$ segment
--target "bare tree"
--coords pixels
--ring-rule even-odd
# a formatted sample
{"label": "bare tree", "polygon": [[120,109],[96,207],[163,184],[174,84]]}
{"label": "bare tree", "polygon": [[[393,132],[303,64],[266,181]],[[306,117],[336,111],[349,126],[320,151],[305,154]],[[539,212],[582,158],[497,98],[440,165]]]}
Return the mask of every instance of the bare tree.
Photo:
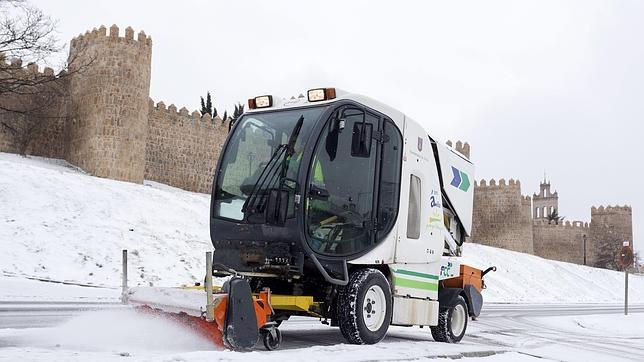
{"label": "bare tree", "polygon": [[[40,10],[32,6],[26,0],[0,0],[0,132],[8,133],[16,146],[18,152],[24,155],[28,150],[31,142],[55,121],[67,116],[64,105],[67,94],[66,80],[73,74],[82,71],[92,63],[93,59],[84,59],[82,64],[76,63],[72,72],[68,66],[75,61],[69,58],[57,74],[46,68],[44,72],[37,72],[38,64],[59,53],[65,48],[59,44],[55,34],[56,22]],[[23,68],[23,60],[29,62],[27,69]],[[5,59],[11,60],[8,64]]]}
{"label": "bare tree", "polygon": [[617,254],[619,250],[619,242],[612,240],[601,240],[596,247],[596,260],[594,266],[596,267],[608,269],[618,270],[617,259]]}
{"label": "bare tree", "polygon": [[24,59],[31,62],[36,62],[41,61],[62,49],[58,44],[58,40],[55,35],[56,22],[46,15],[40,10],[30,5],[24,0],[0,0],[0,51],[9,57]]}
{"label": "bare tree", "polygon": [[1,103],[8,104],[9,108],[0,106],[0,124],[6,133],[10,134],[17,151],[20,155],[25,155],[30,151],[30,147],[35,140],[41,139],[45,132],[57,123],[66,119],[68,107],[66,79],[58,79],[52,75],[52,80],[43,82],[35,86],[28,86],[18,94],[8,94]]}

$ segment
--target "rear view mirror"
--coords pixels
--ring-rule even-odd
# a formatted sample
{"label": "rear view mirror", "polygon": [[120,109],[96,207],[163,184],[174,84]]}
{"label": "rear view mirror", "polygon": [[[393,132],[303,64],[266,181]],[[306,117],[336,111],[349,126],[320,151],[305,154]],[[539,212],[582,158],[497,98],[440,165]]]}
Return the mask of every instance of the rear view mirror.
{"label": "rear view mirror", "polygon": [[373,125],[369,123],[355,123],[353,127],[351,150],[351,155],[354,157],[361,157],[366,158],[370,157],[372,133],[373,129]]}

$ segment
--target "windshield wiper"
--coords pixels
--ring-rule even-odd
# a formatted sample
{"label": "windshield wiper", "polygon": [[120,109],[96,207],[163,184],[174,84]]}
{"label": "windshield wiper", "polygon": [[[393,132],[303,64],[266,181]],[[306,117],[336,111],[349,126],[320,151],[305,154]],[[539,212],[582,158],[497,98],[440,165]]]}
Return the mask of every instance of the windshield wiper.
{"label": "windshield wiper", "polygon": [[[264,194],[266,189],[275,183],[275,178],[279,175],[278,181],[279,190],[281,191],[283,182],[286,178],[286,176],[291,159],[295,152],[294,147],[301,130],[305,117],[301,114],[293,129],[289,138],[288,143],[279,145],[271,158],[260,175],[242,209],[247,218],[259,210],[261,206],[258,202],[258,196]],[[278,192],[276,206],[274,212],[275,217],[279,214],[282,196],[282,192]]]}
{"label": "windshield wiper", "polygon": [[287,147],[287,144],[280,144],[271,157],[255,183],[252,190],[248,196],[242,208],[242,212],[246,214],[251,210],[250,207],[253,206],[257,198],[258,192],[262,186],[269,177],[272,172],[277,169],[279,169],[275,167],[280,163],[278,161],[285,152]]}
{"label": "windshield wiper", "polygon": [[290,163],[290,159],[293,155],[295,151],[294,147],[301,130],[305,116],[301,115],[300,116],[290,136],[287,144],[286,157],[285,157],[281,173],[281,179],[285,177],[288,170],[288,164]]}

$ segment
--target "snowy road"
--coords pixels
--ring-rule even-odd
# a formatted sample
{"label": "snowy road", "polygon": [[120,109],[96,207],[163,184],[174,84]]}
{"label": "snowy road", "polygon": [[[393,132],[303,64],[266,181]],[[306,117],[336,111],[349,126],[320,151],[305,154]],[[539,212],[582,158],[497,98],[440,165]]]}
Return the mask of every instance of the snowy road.
{"label": "snowy road", "polygon": [[[626,326],[620,331],[620,324],[630,317],[623,315],[623,306],[618,305],[554,306],[509,306],[505,309],[498,305],[493,307],[498,309],[477,321],[468,332],[469,340],[487,345],[496,345],[503,348],[517,349],[534,356],[571,361],[644,361],[644,327],[640,324]],[[592,321],[597,319],[612,326],[603,330],[588,328],[586,320]],[[629,307],[629,313],[637,313],[635,317],[643,321],[644,305]],[[577,318],[568,316],[582,316]]]}
{"label": "snowy road", "polygon": [[[592,323],[614,321],[618,324],[624,321],[623,306],[613,304],[543,305],[488,304],[480,319],[469,324],[467,335],[461,343],[455,345],[439,344],[434,342],[428,329],[391,327],[386,339],[374,346],[347,346],[338,329],[322,325],[316,319],[294,318],[282,325],[284,341],[280,352],[272,352],[267,356],[294,359],[294,354],[311,353],[313,360],[321,359],[321,353],[328,355],[333,359],[365,360],[382,359],[407,360],[444,357],[455,358],[499,358],[505,356],[511,360],[532,360],[533,358],[585,362],[599,360],[624,361],[644,361],[644,326],[639,333],[630,329],[621,334],[594,328]],[[14,301],[0,303],[0,357],[3,349],[11,356],[13,352],[28,351],[35,360],[40,360],[38,353],[47,354],[48,348],[39,351],[43,344],[66,345],[65,341],[59,342],[28,342],[31,331],[46,330],[56,331],[56,326],[80,314],[92,316],[86,312],[99,309],[124,312],[128,309],[116,303],[33,302],[23,303]],[[238,359],[228,352],[215,352],[200,351],[185,360],[206,358],[210,352],[212,358]],[[630,306],[631,317],[644,321],[644,305]],[[156,360],[160,355],[154,354],[153,358],[148,355],[144,359]],[[92,346],[84,345],[81,350],[91,350]],[[258,353],[265,357],[267,353],[258,348]],[[126,329],[127,322],[120,321]]]}
{"label": "snowy road", "polygon": [[84,312],[120,308],[124,308],[124,306],[117,302],[85,302],[63,301],[0,301],[0,328],[32,328],[51,327],[62,323]]}
{"label": "snowy road", "polygon": [[[0,301],[0,328],[38,328],[55,326],[76,316],[83,312],[99,310],[129,308],[117,302],[85,302],[63,301]],[[481,321],[504,319],[517,319],[525,317],[537,317],[560,316],[615,314],[623,313],[624,306],[616,304],[520,304],[488,303],[483,309]],[[320,324],[316,319],[306,318],[295,318],[287,322],[283,326],[308,326],[314,329]],[[644,304],[629,305],[629,313],[644,313]],[[320,327],[327,329],[324,325]]]}
{"label": "snowy road", "polygon": [[[493,352],[519,350],[522,354],[558,360],[577,360],[584,361],[607,360],[644,361],[644,326],[639,334],[627,337],[608,334],[598,334],[591,331],[577,330],[557,325],[557,317],[611,315],[622,318],[623,305],[527,305],[491,304],[486,307],[480,319],[469,324],[467,334],[462,345],[479,347],[475,353],[469,355],[484,356]],[[304,319],[290,321],[283,326],[284,336],[284,348],[304,348],[316,345],[331,345],[343,343],[342,337],[337,329],[324,328],[312,321]],[[420,331],[416,328],[392,327],[383,343],[393,344],[414,341],[433,341],[429,331]],[[644,313],[644,304],[629,307],[629,313]],[[456,358],[463,353],[446,354]],[[421,357],[437,356],[429,353]]]}

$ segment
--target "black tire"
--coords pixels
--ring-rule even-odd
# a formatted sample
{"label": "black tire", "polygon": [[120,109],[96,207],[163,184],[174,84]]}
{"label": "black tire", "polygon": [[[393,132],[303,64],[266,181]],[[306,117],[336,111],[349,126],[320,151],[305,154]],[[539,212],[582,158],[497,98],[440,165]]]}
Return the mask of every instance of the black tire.
{"label": "black tire", "polygon": [[[384,275],[378,269],[361,269],[351,274],[348,284],[339,292],[337,303],[337,311],[338,323],[342,334],[349,343],[356,344],[375,344],[384,338],[390,324],[392,315],[392,300],[390,284]],[[374,296],[374,301],[366,295]]]}
{"label": "black tire", "polygon": [[270,351],[278,349],[281,344],[282,340],[282,335],[280,329],[274,328],[275,335],[272,334],[270,330],[265,329],[261,330],[261,334],[263,343],[266,349]]}
{"label": "black tire", "polygon": [[[439,312],[438,325],[430,327],[432,335],[435,341],[449,343],[457,343],[462,340],[463,337],[467,328],[468,318],[468,309],[467,304],[463,296],[459,295],[457,297],[457,301],[454,306],[447,308],[440,308]],[[462,330],[456,334],[452,331],[453,323],[452,324],[453,317],[455,323],[462,325]]]}

